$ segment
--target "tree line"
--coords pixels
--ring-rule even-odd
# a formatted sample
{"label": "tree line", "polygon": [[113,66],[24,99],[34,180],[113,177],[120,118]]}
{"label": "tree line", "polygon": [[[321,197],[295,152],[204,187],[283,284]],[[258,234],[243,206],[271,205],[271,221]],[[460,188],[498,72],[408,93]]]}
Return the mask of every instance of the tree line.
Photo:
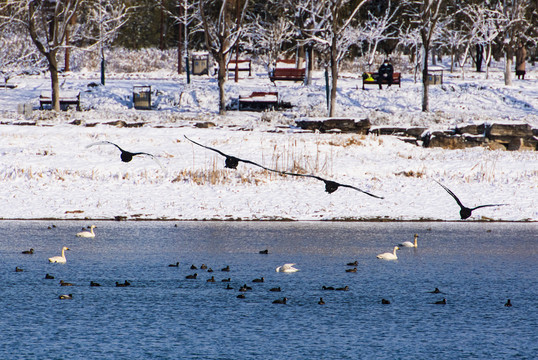
{"label": "tree line", "polygon": [[[178,71],[182,72],[189,52],[199,50],[208,51],[218,65],[219,101],[221,114],[225,112],[224,83],[227,79],[226,66],[234,54],[257,57],[270,71],[278,58],[303,59],[307,69],[307,85],[314,67],[324,67],[330,76],[330,95],[329,116],[334,116],[339,72],[343,60],[355,57],[363,57],[367,71],[374,66],[376,53],[386,57],[395,52],[407,53],[415,69],[415,76],[422,74],[423,94],[423,111],[429,111],[428,80],[428,63],[434,63],[437,56],[450,56],[453,64],[463,65],[471,57],[480,72],[483,60],[487,74],[488,64],[493,57],[505,60],[505,84],[511,84],[512,59],[518,44],[524,45],[535,59],[538,39],[538,2],[533,0],[246,0],[4,0],[0,2],[0,29],[3,34],[0,52],[0,69],[6,78],[10,68],[20,68],[24,62],[44,61],[50,72],[54,107],[59,109],[57,73],[59,69],[58,56],[73,47],[99,50],[104,67],[105,51],[112,47],[178,49]],[[464,77],[464,66],[459,67]]]}

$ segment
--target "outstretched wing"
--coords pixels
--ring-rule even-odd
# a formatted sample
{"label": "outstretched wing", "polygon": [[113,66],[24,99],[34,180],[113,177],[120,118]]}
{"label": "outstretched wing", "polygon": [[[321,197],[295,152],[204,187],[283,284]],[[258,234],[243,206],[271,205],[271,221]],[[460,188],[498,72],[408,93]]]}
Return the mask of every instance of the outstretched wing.
{"label": "outstretched wing", "polygon": [[112,145],[116,147],[121,151],[123,152],[126,150],[124,150],[119,146],[116,144],[109,141],[101,141],[97,142],[87,145],[86,148],[89,148],[93,146],[100,145]]}
{"label": "outstretched wing", "polygon": [[185,134],[184,136],[185,138],[191,142],[197,145],[205,148],[216,152],[225,157],[230,157],[230,156],[217,149],[207,146],[201,144],[188,138]]}
{"label": "outstretched wing", "polygon": [[442,184],[440,183],[436,180],[433,180],[436,182],[450,194],[455,200],[460,207],[461,208],[465,208],[465,207],[458,198],[452,191]]}
{"label": "outstretched wing", "polygon": [[[338,183],[334,181],[328,180],[325,179],[315,175],[307,174],[300,174],[280,171],[279,173],[294,176],[310,177],[324,182],[326,186],[326,191],[329,193],[336,191],[338,187],[345,187],[350,188],[376,198],[380,199],[384,199],[385,198],[374,195],[356,187],[350,185]],[[330,189],[334,189],[332,191],[328,190]]]}
{"label": "outstretched wing", "polygon": [[339,186],[344,187],[350,188],[363,193],[372,197],[380,199],[384,199],[384,197],[381,197],[367,192],[363,190],[356,187],[350,185],[342,184],[338,183]]}
{"label": "outstretched wing", "polygon": [[243,159],[230,155],[226,154],[219,150],[208,146],[203,145],[199,143],[188,138],[188,137],[184,135],[185,138],[195,144],[210,150],[214,151],[227,158],[233,159],[259,167],[269,171],[275,172],[279,172],[274,170],[265,167],[261,165],[249,160]]}
{"label": "outstretched wing", "polygon": [[479,208],[487,207],[500,206],[505,206],[509,204],[488,204],[486,205],[481,205],[473,208],[470,210],[475,210]]}

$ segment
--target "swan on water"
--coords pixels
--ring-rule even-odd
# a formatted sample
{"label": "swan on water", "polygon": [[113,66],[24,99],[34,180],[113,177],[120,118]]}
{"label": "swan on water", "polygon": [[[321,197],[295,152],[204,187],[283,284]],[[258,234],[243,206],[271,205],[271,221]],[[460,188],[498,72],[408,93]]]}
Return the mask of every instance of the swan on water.
{"label": "swan on water", "polygon": [[69,250],[69,248],[64,246],[61,251],[61,256],[55,256],[48,259],[50,263],[66,263],[65,250]]}
{"label": "swan on water", "polygon": [[378,260],[379,259],[388,260],[397,260],[396,250],[400,250],[398,246],[395,246],[392,253],[388,252],[377,255]]}
{"label": "swan on water", "polygon": [[92,238],[96,237],[95,236],[93,229],[97,227],[95,225],[91,225],[90,227],[90,231],[83,231],[76,234],[77,237]]}
{"label": "swan on water", "polygon": [[282,272],[291,273],[300,270],[294,267],[293,268],[294,263],[289,263],[285,264],[276,268],[276,272]]}
{"label": "swan on water", "polygon": [[418,247],[417,244],[418,234],[415,234],[414,237],[414,242],[406,241],[401,244],[400,244],[397,246],[404,247],[412,247],[416,248]]}

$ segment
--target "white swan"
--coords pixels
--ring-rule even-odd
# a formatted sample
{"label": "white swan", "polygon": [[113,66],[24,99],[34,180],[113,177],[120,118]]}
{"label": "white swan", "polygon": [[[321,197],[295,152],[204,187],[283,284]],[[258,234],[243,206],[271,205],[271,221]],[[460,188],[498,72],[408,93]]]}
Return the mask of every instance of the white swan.
{"label": "white swan", "polygon": [[379,259],[388,260],[397,260],[396,250],[400,250],[398,246],[395,246],[393,251],[391,254],[390,252],[384,253],[377,255],[378,260]]}
{"label": "white swan", "polygon": [[95,225],[91,225],[90,230],[91,231],[83,231],[76,234],[77,237],[92,238],[96,237],[95,236],[93,229],[97,227]]}
{"label": "white swan", "polygon": [[401,244],[397,245],[399,246],[404,247],[412,247],[417,248],[417,242],[418,234],[415,234],[414,237],[414,243],[410,242],[411,241],[406,241]]}
{"label": "white swan", "polygon": [[66,263],[65,253],[65,250],[69,250],[69,248],[64,246],[61,251],[61,256],[55,256],[48,259],[50,263]]}
{"label": "white swan", "polygon": [[300,270],[294,267],[293,268],[294,263],[289,263],[285,264],[276,268],[276,272],[282,272],[291,273]]}

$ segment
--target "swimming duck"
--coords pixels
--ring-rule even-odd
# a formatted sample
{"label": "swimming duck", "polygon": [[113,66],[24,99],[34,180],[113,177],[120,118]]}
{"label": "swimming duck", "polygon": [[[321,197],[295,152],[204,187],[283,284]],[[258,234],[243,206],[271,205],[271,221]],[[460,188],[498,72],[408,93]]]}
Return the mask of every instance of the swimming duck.
{"label": "swimming duck", "polygon": [[122,283],[116,282],[116,287],[127,287],[131,285],[130,282],[129,283],[126,279],[124,283]]}
{"label": "swimming duck", "polygon": [[61,300],[72,299],[72,294],[68,294],[64,295],[60,295],[59,298]]}
{"label": "swimming duck", "polygon": [[66,263],[65,251],[68,250],[69,250],[69,248],[64,246],[61,251],[61,256],[55,256],[48,259],[50,263]]}
{"label": "swimming duck", "polygon": [[378,260],[379,259],[388,260],[397,260],[396,250],[400,250],[398,246],[395,246],[392,253],[390,253],[388,252],[377,255]]}
{"label": "swimming duck", "polygon": [[443,300],[437,301],[433,304],[443,304],[441,305],[447,304],[447,302],[446,298],[441,299]]}
{"label": "swimming duck", "polygon": [[290,273],[298,271],[299,270],[292,265],[296,265],[293,263],[288,263],[281,266],[279,266],[276,268],[276,272],[281,272]]}
{"label": "swimming duck", "polygon": [[233,290],[233,287],[230,286],[230,284],[227,284],[227,287],[225,289],[229,290]]}
{"label": "swimming duck", "polygon": [[16,267],[15,270],[15,272],[23,272],[24,270],[22,268]]}
{"label": "swimming duck", "polygon": [[191,275],[188,275],[184,278],[189,279],[196,279],[197,277],[197,273],[195,273]]}
{"label": "swimming duck", "polygon": [[269,291],[274,292],[281,292],[281,287],[273,287],[275,288],[270,288]]}
{"label": "swimming duck", "polygon": [[322,286],[323,291],[324,290],[328,290],[330,291],[335,290],[335,288],[331,286]]}
{"label": "swimming duck", "polygon": [[168,267],[179,267],[179,262],[174,263],[176,264],[169,264]]}
{"label": "swimming duck", "polygon": [[351,269],[348,269],[344,270],[348,273],[355,273],[357,272],[357,268],[355,267]]}
{"label": "swimming duck", "polygon": [[238,297],[237,298],[241,299],[245,299],[246,298],[245,294],[240,294],[236,296]]}
{"label": "swimming duck", "polygon": [[200,267],[200,269],[204,270],[208,268],[207,267],[205,264],[202,264]]}
{"label": "swimming duck", "polygon": [[337,291],[349,291],[349,286],[346,285],[346,286],[334,289]]}
{"label": "swimming duck", "polygon": [[221,269],[221,271],[225,272],[229,272],[230,270],[230,268],[227,264],[227,266]]}
{"label": "swimming duck", "polygon": [[100,284],[93,281],[91,281],[90,284],[90,286],[96,287],[101,286]]}
{"label": "swimming duck", "polygon": [[226,279],[222,279],[221,282],[230,282],[231,280],[231,278],[224,278]]}
{"label": "swimming duck", "polygon": [[215,282],[214,276],[210,277],[212,278],[206,280],[206,282]]}
{"label": "swimming duck", "polygon": [[511,307],[512,306],[511,301],[509,298],[506,303],[503,305],[506,307]]}
{"label": "swimming duck", "polygon": [[268,249],[263,250],[259,251],[259,254],[268,254],[268,252],[269,254]]}
{"label": "swimming duck", "polygon": [[392,303],[388,300],[383,298],[381,301],[382,304],[389,304]]}
{"label": "swimming duck", "polygon": [[34,250],[32,247],[31,249],[20,252],[23,254],[34,254]]}
{"label": "swimming duck", "polygon": [[443,293],[436,287],[434,290],[429,292],[430,293],[436,294],[441,293]]}
{"label": "swimming duck", "polygon": [[350,266],[358,266],[358,261],[355,261],[353,262],[348,263],[345,265]]}
{"label": "swimming duck", "polygon": [[190,269],[193,270],[197,270],[198,269],[194,264],[192,265],[191,265]]}
{"label": "swimming duck", "polygon": [[325,303],[322,297],[320,297],[320,300],[318,302],[319,305],[325,305]]}
{"label": "swimming duck", "polygon": [[61,286],[74,286],[74,284],[67,282],[66,282],[62,280],[59,281],[61,282],[59,282]]}
{"label": "swimming duck", "polygon": [[45,276],[45,279],[54,279],[54,276],[51,275],[47,273]]}
{"label": "swimming duck", "polygon": [[94,228],[96,228],[95,224],[90,226],[90,231],[85,231],[79,232],[75,235],[78,237],[89,238],[93,238],[95,237]]}
{"label": "swimming duck", "polygon": [[288,299],[285,297],[281,299],[277,299],[272,302],[274,304],[286,304]]}
{"label": "swimming duck", "polygon": [[264,281],[264,277],[260,277],[262,278],[257,278],[253,280],[252,281],[252,282],[257,283],[263,283]]}
{"label": "swimming duck", "polygon": [[414,242],[406,241],[401,244],[397,245],[399,246],[404,247],[412,247],[417,248],[417,244],[418,234],[414,234]]}

